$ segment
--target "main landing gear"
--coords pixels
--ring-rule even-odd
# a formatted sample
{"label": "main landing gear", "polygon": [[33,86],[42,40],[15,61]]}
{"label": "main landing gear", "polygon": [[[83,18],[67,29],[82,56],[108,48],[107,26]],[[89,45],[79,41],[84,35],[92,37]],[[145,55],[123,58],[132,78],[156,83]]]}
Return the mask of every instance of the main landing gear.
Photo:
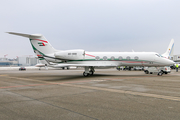
{"label": "main landing gear", "polygon": [[95,72],[94,67],[85,67],[85,72],[84,70],[83,74],[84,77],[91,76],[95,73],[93,72]]}

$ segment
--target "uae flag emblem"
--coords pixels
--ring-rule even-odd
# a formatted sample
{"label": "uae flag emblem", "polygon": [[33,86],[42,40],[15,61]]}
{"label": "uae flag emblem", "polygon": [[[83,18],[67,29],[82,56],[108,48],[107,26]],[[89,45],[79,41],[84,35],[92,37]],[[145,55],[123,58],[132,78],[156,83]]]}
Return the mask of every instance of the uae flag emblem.
{"label": "uae flag emblem", "polygon": [[40,45],[38,46],[46,46],[46,43],[41,42],[37,43]]}

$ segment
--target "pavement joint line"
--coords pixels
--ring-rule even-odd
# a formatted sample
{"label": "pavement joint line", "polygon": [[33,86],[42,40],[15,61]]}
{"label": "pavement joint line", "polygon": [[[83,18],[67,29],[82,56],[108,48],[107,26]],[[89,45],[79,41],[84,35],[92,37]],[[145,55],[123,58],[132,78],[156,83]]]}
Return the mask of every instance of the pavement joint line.
{"label": "pavement joint line", "polygon": [[57,83],[47,82],[43,84],[32,84],[24,85],[10,86],[0,87],[0,89],[14,88],[26,87],[33,86],[37,86],[50,85],[56,85],[67,84],[76,83],[80,83],[84,82],[82,83],[87,82],[92,82],[90,81],[74,81],[70,82],[65,82]]}
{"label": "pavement joint line", "polygon": [[121,79],[125,79],[138,78],[151,77],[157,77],[155,76],[138,76],[136,77],[126,77],[122,78],[124,77],[119,78],[115,78],[111,79],[112,78],[102,79],[103,80],[114,80]]}
{"label": "pavement joint line", "polygon": [[16,79],[28,81],[32,81],[45,83],[51,83],[49,82],[40,80],[34,79],[25,78],[13,77],[9,77],[7,78]]}
{"label": "pavement joint line", "polygon": [[104,91],[112,92],[116,93],[120,93],[134,95],[146,97],[156,98],[160,99],[171,100],[176,101],[180,101],[180,97],[167,96],[163,95],[154,94],[148,93],[143,93],[131,91],[121,90],[114,89],[102,88],[98,87],[86,86],[71,84],[63,84],[61,85],[75,87],[89,89],[97,90]]}
{"label": "pavement joint line", "polygon": [[1,76],[8,76],[5,74],[1,74],[3,75],[0,75]]}

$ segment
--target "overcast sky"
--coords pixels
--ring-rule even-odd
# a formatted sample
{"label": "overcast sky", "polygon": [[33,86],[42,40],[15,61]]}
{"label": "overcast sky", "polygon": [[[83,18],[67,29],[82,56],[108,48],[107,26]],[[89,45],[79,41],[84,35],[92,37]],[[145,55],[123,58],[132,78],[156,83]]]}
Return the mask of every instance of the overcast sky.
{"label": "overcast sky", "polygon": [[6,32],[16,32],[32,34],[40,33],[45,36],[55,49],[63,50],[74,49],[83,49],[87,51],[109,51],[113,52],[122,51],[131,51],[133,50],[139,52],[143,51],[152,52],[157,52],[161,54],[165,52],[171,39],[174,38],[175,41],[174,54],[180,54],[180,0],[1,0],[0,3],[0,57],[4,57],[6,53],[8,58],[16,58],[16,56],[23,56],[34,55],[32,48],[28,39],[23,37],[16,36],[5,33]]}

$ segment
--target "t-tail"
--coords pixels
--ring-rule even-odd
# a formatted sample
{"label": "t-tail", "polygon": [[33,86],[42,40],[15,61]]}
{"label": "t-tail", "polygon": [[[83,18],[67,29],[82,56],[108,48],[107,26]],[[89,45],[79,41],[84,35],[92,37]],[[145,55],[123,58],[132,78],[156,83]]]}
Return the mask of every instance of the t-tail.
{"label": "t-tail", "polygon": [[162,57],[169,58],[171,56],[173,56],[174,46],[174,39],[171,39],[170,43],[165,53],[161,55],[164,56]]}
{"label": "t-tail", "polygon": [[7,33],[20,36],[29,38],[30,40],[30,42],[35,53],[36,54],[38,55],[36,56],[50,56],[54,55],[54,54],[57,50],[56,51],[44,36],[40,34],[27,34],[19,33],[11,32],[7,32]]}

